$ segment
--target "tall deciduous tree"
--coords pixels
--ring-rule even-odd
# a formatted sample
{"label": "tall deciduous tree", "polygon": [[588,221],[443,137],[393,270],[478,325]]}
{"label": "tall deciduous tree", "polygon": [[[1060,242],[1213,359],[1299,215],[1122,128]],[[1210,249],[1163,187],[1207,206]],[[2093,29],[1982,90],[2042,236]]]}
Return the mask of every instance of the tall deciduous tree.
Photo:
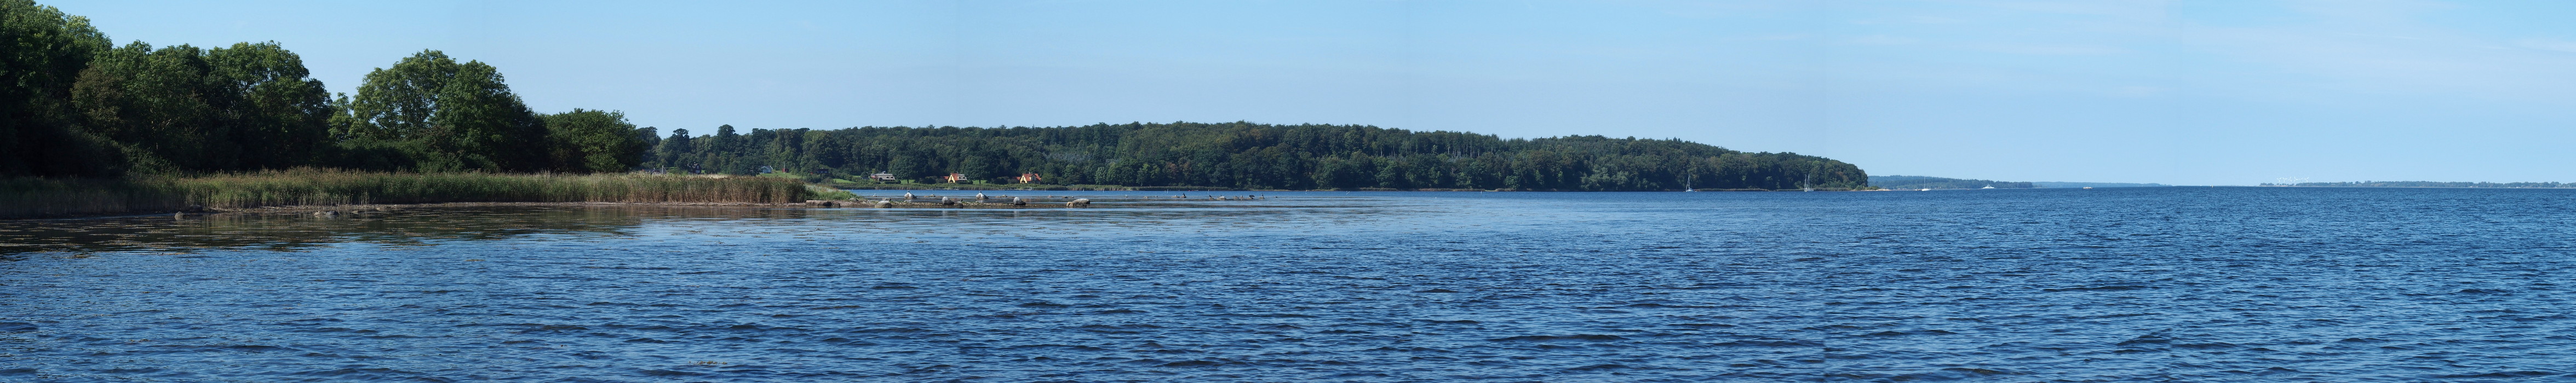
{"label": "tall deciduous tree", "polygon": [[93,57],[111,45],[107,37],[91,26],[86,18],[64,14],[56,8],[39,5],[30,0],[0,0],[0,176],[104,176],[123,171],[123,159],[103,140],[77,128],[78,114],[71,108],[70,91],[80,71],[88,66]]}
{"label": "tall deciduous tree", "polygon": [[326,121],[331,111],[321,82],[311,79],[297,56],[271,43],[240,43],[229,48],[201,49],[185,45],[158,48],[139,42],[100,53],[82,73],[72,89],[72,102],[87,130],[112,140],[140,170],[220,171],[282,168],[313,164],[328,138]]}
{"label": "tall deciduous tree", "polygon": [[346,102],[349,115],[338,129],[339,134],[353,139],[389,143],[408,153],[420,171],[480,170],[485,171],[534,171],[550,167],[544,123],[507,86],[498,69],[478,61],[458,62],[438,51],[428,50],[404,59],[389,68],[382,68],[369,72],[355,97]]}
{"label": "tall deciduous tree", "polygon": [[569,112],[543,116],[549,134],[552,159],[556,170],[567,172],[622,172],[637,166],[646,153],[645,139],[651,132],[640,132],[636,126],[626,121],[623,112],[575,109]]}

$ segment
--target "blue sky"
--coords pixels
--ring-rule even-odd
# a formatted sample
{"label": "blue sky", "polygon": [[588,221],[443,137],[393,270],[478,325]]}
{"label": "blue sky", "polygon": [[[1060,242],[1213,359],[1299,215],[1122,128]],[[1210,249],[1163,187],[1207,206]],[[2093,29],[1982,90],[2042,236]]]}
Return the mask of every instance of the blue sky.
{"label": "blue sky", "polygon": [[273,40],[296,52],[334,91],[349,92],[365,73],[425,48],[495,64],[528,103],[544,112],[581,108],[623,110],[639,125],[707,131],[720,123],[745,128],[834,128],[871,125],[1042,126],[1174,121],[1357,124],[1533,137],[1581,134],[1683,139],[1751,151],[1789,151],[1850,161],[1873,173],[2018,180],[2244,185],[2279,180],[2576,181],[2576,22],[2576,1],[1998,1],[1167,1],[645,2],[451,1],[392,3],[323,1],[46,1],[95,22],[115,40],[203,46]]}

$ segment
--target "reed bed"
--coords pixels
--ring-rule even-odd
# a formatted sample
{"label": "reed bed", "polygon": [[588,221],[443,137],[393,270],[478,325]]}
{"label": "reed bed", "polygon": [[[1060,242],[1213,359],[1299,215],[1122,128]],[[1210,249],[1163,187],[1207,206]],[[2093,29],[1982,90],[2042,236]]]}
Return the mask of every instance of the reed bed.
{"label": "reed bed", "polygon": [[562,175],[552,174],[431,173],[386,173],[315,169],[290,170],[187,177],[135,177],[123,179],[0,179],[0,218],[129,214],[175,211],[196,207],[228,209],[282,206],[475,202],[743,203],[796,203],[826,194],[798,180],[772,178],[629,174]]}

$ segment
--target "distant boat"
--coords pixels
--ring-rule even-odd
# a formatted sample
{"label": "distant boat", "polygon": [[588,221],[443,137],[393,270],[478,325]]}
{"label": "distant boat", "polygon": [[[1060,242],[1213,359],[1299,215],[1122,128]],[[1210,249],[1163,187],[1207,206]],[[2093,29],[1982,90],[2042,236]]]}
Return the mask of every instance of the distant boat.
{"label": "distant boat", "polygon": [[2083,187],[2080,189],[2093,189],[2093,187]]}
{"label": "distant boat", "polygon": [[1990,186],[1985,186],[1980,189],[1994,189],[1994,187]]}
{"label": "distant boat", "polygon": [[1933,189],[1927,188],[1923,188],[1918,191],[1930,191]]}

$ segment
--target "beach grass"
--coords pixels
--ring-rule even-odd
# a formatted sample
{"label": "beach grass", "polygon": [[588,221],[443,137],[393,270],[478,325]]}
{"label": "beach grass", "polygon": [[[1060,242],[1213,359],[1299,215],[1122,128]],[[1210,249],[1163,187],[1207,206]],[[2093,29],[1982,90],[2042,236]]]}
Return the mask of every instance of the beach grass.
{"label": "beach grass", "polygon": [[117,179],[64,179],[20,178],[0,179],[0,218],[17,218],[135,214],[184,210],[194,207],[226,209],[286,206],[475,202],[746,203],[792,203],[845,195],[834,190],[813,187],[799,180],[778,178],[639,174],[587,174],[394,173],[315,169],[288,170],[193,176],[140,176]]}

